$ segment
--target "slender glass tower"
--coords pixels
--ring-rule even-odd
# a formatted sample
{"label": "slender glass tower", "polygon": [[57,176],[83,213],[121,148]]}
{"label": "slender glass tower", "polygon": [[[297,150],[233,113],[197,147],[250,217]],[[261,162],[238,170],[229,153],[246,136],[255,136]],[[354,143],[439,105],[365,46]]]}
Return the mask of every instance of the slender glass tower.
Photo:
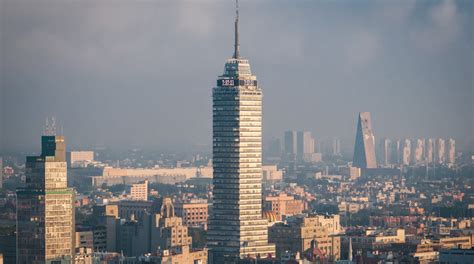
{"label": "slender glass tower", "polygon": [[225,65],[224,74],[218,77],[217,84],[213,91],[213,201],[208,232],[208,245],[210,252],[210,263],[236,263],[239,259],[247,256],[264,258],[275,254],[275,246],[268,244],[268,227],[267,220],[262,218],[261,200],[262,196],[262,171],[261,167],[262,149],[262,91],[257,82],[256,76],[251,73],[249,61],[240,57],[239,46],[239,33],[238,28],[239,18],[237,5],[235,25],[235,40],[233,57],[227,60]]}

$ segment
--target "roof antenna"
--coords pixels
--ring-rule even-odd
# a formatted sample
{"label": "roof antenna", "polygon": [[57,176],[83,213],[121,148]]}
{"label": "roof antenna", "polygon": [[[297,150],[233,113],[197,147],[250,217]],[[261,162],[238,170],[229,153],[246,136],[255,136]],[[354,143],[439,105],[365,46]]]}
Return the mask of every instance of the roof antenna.
{"label": "roof antenna", "polygon": [[57,132],[57,126],[55,117],[53,116],[51,119],[50,135],[53,136],[55,136]]}
{"label": "roof antenna", "polygon": [[46,120],[44,129],[43,134],[45,135],[49,135],[50,133],[49,117],[47,117]]}
{"label": "roof antenna", "polygon": [[239,31],[238,27],[239,19],[238,0],[236,0],[236,10],[235,29],[235,37],[234,50],[234,54],[233,58],[235,59],[239,59],[240,57],[240,52],[239,35]]}

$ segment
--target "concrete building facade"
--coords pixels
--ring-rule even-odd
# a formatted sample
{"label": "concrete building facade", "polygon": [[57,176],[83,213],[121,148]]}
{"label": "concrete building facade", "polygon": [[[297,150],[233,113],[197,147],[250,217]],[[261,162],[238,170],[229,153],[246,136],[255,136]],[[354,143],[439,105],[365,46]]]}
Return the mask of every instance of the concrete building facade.
{"label": "concrete building facade", "polygon": [[72,263],[75,255],[75,232],[74,191],[67,187],[67,177],[66,146],[64,137],[52,135],[42,136],[42,151],[40,156],[27,157],[26,168],[26,187],[17,189],[17,263],[22,264],[55,262],[60,263]]}

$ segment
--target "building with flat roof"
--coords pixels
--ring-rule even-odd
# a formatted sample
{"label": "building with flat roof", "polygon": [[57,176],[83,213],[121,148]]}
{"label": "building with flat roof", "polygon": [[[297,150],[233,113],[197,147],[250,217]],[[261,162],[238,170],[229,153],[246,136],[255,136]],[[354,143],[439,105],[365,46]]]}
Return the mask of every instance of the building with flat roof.
{"label": "building with flat roof", "polygon": [[130,192],[131,198],[133,200],[138,200],[147,201],[148,199],[148,180],[146,180],[142,183],[132,184]]}
{"label": "building with flat roof", "polygon": [[340,219],[338,215],[329,216],[323,215],[300,215],[289,217],[285,223],[277,223],[270,227],[269,232],[270,242],[276,245],[277,258],[281,256],[286,252],[294,254],[298,252],[305,255],[316,249],[322,253],[329,260],[339,260],[341,256],[341,242],[340,237],[336,235],[340,233],[342,229],[340,225]]}
{"label": "building with flat roof", "polygon": [[69,151],[71,152],[67,152],[67,161],[70,168],[74,168],[83,167],[87,166],[87,164],[94,162],[94,151]]}
{"label": "building with flat roof", "polygon": [[302,213],[305,209],[305,202],[302,200],[295,200],[294,196],[290,196],[285,193],[280,193],[275,196],[271,195],[265,196],[263,203],[263,207],[264,211],[273,211],[276,215],[277,221],[281,221],[284,216],[290,216]]}
{"label": "building with flat roof", "polygon": [[67,187],[67,178],[66,147],[64,136],[46,135],[42,137],[42,151],[40,156],[27,157],[26,166],[26,187],[17,189],[17,264],[42,263],[70,263],[74,261],[75,251],[75,226],[74,191]]}
{"label": "building with flat roof", "polygon": [[189,227],[199,227],[207,230],[208,212],[208,203],[205,199],[204,201],[200,200],[193,200],[189,202],[185,202],[177,203],[175,208],[177,216],[182,217],[183,221],[183,224]]}

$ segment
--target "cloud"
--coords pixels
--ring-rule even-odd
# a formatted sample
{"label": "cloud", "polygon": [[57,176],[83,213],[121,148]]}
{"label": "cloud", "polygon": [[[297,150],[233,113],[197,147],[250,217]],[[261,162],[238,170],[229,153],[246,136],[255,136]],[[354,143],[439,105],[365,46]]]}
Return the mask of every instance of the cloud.
{"label": "cloud", "polygon": [[345,42],[344,49],[345,59],[344,66],[351,70],[363,67],[368,65],[373,62],[381,51],[381,47],[379,42],[379,38],[376,33],[364,30],[359,30],[351,34]]}
{"label": "cloud", "polygon": [[416,28],[411,33],[411,37],[418,49],[432,54],[438,52],[440,52],[459,37],[461,33],[461,15],[459,14],[457,4],[452,0],[442,0],[439,4],[434,6],[429,9],[425,24]]}

